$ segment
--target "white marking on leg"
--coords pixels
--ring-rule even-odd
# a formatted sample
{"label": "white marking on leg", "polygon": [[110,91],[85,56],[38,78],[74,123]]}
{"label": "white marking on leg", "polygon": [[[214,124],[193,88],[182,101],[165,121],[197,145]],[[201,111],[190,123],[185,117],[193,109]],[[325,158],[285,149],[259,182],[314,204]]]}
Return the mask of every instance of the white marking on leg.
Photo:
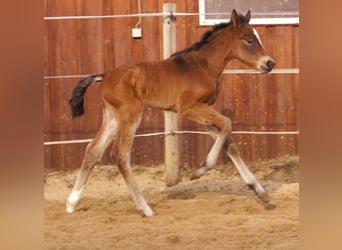
{"label": "white marking on leg", "polygon": [[127,176],[126,179],[128,189],[131,194],[137,210],[143,213],[146,217],[150,217],[154,215],[154,213],[153,211],[148,205],[140,191],[134,178],[130,172],[130,176]]}
{"label": "white marking on leg", "polygon": [[244,181],[249,185],[253,186],[258,195],[261,196],[266,193],[266,192],[257,179],[245,164],[240,157],[235,155],[229,154],[230,157],[241,176]]}
{"label": "white marking on leg", "polygon": [[193,175],[191,178],[192,179],[196,179],[200,177],[205,173],[207,169],[206,166],[202,166],[204,167],[201,167],[197,169],[194,170]]}
{"label": "white marking on leg", "polygon": [[102,151],[102,152],[99,157],[100,159],[105,151],[103,148],[107,148],[114,139],[115,136],[118,128],[118,124],[117,120],[114,115],[110,110],[106,108],[103,113],[104,118],[103,123],[105,123],[106,121],[107,126],[105,127],[103,132],[101,136],[98,140],[98,147],[97,145],[98,151]]}
{"label": "white marking on leg", "polygon": [[256,29],[254,28],[253,27],[253,32],[260,44],[264,49],[264,46],[258,33]]}
{"label": "white marking on leg", "polygon": [[213,168],[216,163],[218,159],[218,157],[222,147],[225,140],[225,136],[219,135],[216,140],[209,153],[206,158],[206,164],[207,168]]}
{"label": "white marking on leg", "polygon": [[139,200],[138,198],[136,202],[136,207],[138,211],[142,211],[145,216],[148,217],[154,216],[154,212],[153,211],[148,205],[142,196]]}
{"label": "white marking on leg", "polygon": [[83,160],[81,168],[74,186],[72,191],[67,200],[66,205],[66,211],[69,213],[73,213],[81,197],[89,176],[92,169],[95,165],[101,158],[106,149],[114,139],[117,130],[118,124],[113,113],[106,107],[103,112],[103,123],[101,127],[102,131],[97,134],[93,141],[89,143],[86,150],[86,154]]}
{"label": "white marking on leg", "polygon": [[69,213],[70,213],[74,212],[75,208],[77,205],[83,193],[84,189],[84,187],[83,187],[79,190],[73,190],[69,196],[67,200],[67,205],[66,203],[67,209],[65,210]]}

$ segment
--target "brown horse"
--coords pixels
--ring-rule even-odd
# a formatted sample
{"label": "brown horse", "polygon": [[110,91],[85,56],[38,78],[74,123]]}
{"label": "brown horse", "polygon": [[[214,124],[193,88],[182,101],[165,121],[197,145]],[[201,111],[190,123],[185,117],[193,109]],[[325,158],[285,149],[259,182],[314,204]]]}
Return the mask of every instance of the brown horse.
{"label": "brown horse", "polygon": [[220,152],[223,147],[246,183],[265,203],[269,202],[267,193],[240,157],[236,145],[231,138],[232,126],[231,120],[213,109],[211,105],[215,102],[219,91],[219,84],[218,79],[228,61],[232,59],[237,59],[249,66],[263,73],[271,72],[275,64],[271,57],[267,55],[257,32],[249,25],[250,11],[244,16],[233,10],[230,22],[218,24],[204,34],[201,40],[185,50],[177,52],[167,59],[159,62],[145,62],[133,65],[123,66],[104,74],[90,76],[80,81],[73,91],[70,102],[73,118],[83,114],[83,97],[86,90],[89,85],[98,81],[102,81],[99,87],[99,91],[103,105],[103,123],[95,138],[88,144],[77,180],[67,201],[67,212],[73,212],[80,199],[91,170],[100,159],[108,146],[113,143],[112,154],[120,171],[124,178],[137,208],[144,216],[153,216],[154,212],[146,202],[132,174],[130,163],[130,156],[134,135],[140,123],[144,106],[176,112],[181,116],[207,126],[215,128],[215,142],[208,154],[197,169],[193,172],[191,179],[198,178],[216,164]]}

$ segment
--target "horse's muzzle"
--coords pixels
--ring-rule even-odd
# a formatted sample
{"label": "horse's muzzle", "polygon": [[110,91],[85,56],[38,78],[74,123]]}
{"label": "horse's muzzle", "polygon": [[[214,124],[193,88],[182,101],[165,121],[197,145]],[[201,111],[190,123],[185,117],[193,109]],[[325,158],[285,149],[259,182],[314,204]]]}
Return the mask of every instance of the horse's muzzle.
{"label": "horse's muzzle", "polygon": [[262,73],[268,74],[267,73],[271,72],[275,65],[275,62],[271,59],[270,59],[266,61],[266,63],[261,66],[261,69]]}
{"label": "horse's muzzle", "polygon": [[270,71],[274,68],[275,64],[276,63],[272,60],[268,60],[266,64],[268,70]]}

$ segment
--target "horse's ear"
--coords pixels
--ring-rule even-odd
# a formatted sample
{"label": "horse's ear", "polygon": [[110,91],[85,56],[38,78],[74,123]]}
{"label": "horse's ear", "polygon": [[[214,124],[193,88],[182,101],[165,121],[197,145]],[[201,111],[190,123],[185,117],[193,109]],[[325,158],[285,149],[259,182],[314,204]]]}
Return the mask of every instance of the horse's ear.
{"label": "horse's ear", "polygon": [[251,18],[251,13],[250,9],[249,9],[245,16],[246,20],[247,18],[248,24]]}
{"label": "horse's ear", "polygon": [[231,15],[231,22],[235,28],[236,26],[237,28],[238,18],[238,14],[235,9],[233,9]]}

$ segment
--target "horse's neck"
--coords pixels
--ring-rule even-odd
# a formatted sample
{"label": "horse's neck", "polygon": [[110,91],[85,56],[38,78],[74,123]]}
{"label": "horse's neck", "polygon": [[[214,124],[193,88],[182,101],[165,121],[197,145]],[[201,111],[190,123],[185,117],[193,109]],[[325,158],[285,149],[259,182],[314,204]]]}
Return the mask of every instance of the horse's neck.
{"label": "horse's neck", "polygon": [[217,33],[208,44],[206,44],[198,50],[198,55],[205,59],[207,61],[210,71],[216,74],[217,74],[217,76],[221,75],[223,71],[225,66],[228,62],[230,59],[230,44],[231,40],[227,28],[224,30],[222,30]]}

